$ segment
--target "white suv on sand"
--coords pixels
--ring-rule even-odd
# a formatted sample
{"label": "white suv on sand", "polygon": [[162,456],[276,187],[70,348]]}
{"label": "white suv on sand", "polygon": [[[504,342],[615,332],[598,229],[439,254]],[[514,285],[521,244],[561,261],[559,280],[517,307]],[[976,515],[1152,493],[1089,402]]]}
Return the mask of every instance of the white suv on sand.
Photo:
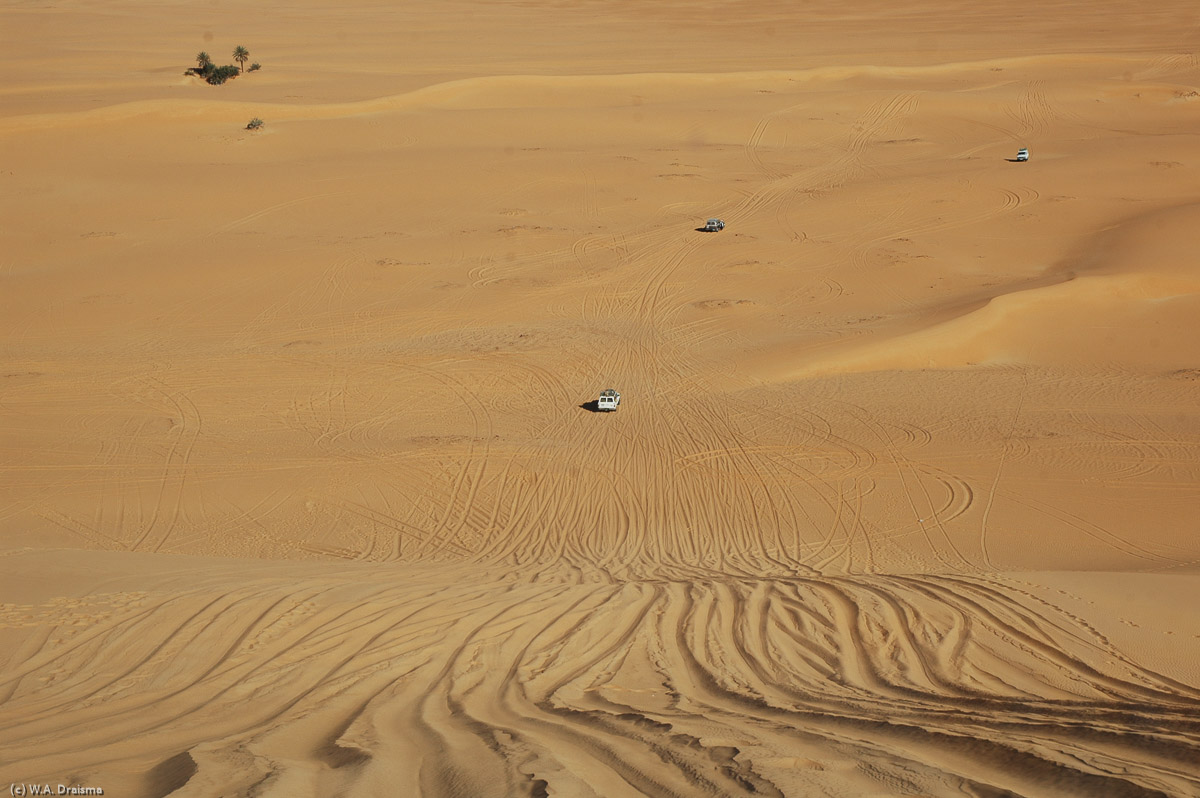
{"label": "white suv on sand", "polygon": [[597,401],[597,409],[600,411],[615,411],[620,403],[620,394],[612,389],[606,389],[601,392]]}

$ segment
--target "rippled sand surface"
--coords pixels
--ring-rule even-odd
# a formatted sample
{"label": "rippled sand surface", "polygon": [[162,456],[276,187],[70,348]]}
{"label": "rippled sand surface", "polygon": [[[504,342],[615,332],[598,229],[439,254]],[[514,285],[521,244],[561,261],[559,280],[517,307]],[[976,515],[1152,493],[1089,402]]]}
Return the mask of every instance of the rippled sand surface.
{"label": "rippled sand surface", "polygon": [[[937,0],[899,10],[892,4],[483,3],[221,6],[0,3],[0,556],[0,784],[73,784],[120,796],[733,796],[1195,796],[1200,788],[1200,274],[1195,243],[1200,217],[1200,16],[1181,1],[1150,9],[1114,2],[985,8]],[[264,68],[213,88],[184,73],[200,49],[222,64],[239,44]],[[623,393],[617,413],[592,412],[599,390]],[[711,215],[727,221],[721,234],[696,230]]]}

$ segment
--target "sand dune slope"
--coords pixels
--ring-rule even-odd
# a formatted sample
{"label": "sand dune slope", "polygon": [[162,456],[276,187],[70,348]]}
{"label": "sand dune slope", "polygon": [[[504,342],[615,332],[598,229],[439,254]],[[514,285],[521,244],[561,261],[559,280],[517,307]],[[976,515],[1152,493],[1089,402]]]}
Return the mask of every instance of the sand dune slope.
{"label": "sand dune slope", "polygon": [[[5,607],[6,622],[58,627],[51,636],[30,634],[4,679],[5,770],[114,784],[113,763],[121,762],[121,791],[149,794],[179,786],[178,794],[326,795],[362,789],[416,794],[509,795],[550,791],[578,795],[782,794],[1095,795],[1185,795],[1199,787],[1194,765],[1200,742],[1195,716],[1200,691],[1172,673],[1139,665],[1136,654],[1012,577],[893,576],[584,584],[547,578],[534,583],[482,579],[472,570],[222,565],[187,559],[164,573],[154,565],[106,555],[86,584],[104,591],[42,607]],[[16,555],[6,568],[40,569],[42,556]],[[1195,593],[1195,577],[1178,577],[1175,597]],[[69,568],[81,555],[61,555]]]}
{"label": "sand dune slope", "polygon": [[[1194,236],[1200,217],[1200,47],[1192,6],[896,4],[479,3],[330,5],[307,1],[219,8],[137,2],[0,9],[0,319],[0,784],[78,784],[122,796],[1025,796],[1200,796],[1200,349],[1200,279]],[[265,67],[216,88],[183,73],[197,49],[221,55],[241,42]],[[596,393],[612,386],[624,395],[617,413],[596,413]],[[718,235],[696,229],[711,215],[728,222]]]}
{"label": "sand dune slope", "polygon": [[808,375],[837,371],[879,370],[928,367],[951,368],[980,363],[1019,362],[1083,365],[1091,358],[1093,366],[1170,369],[1193,361],[1171,338],[1193,335],[1190,319],[1197,319],[1200,273],[1195,267],[1190,244],[1200,219],[1200,207],[1184,204],[1134,218],[1100,234],[1089,250],[1045,277],[1049,284],[1015,290],[992,297],[980,308],[880,344],[872,342],[806,365],[799,374]]}

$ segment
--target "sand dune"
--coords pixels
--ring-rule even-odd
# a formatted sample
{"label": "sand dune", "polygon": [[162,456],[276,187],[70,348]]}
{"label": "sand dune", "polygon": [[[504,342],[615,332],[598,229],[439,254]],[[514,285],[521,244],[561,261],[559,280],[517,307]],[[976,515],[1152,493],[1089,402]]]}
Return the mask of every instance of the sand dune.
{"label": "sand dune", "polygon": [[[118,759],[123,792],[178,790],[178,795],[297,791],[316,795],[356,789],[507,796],[553,788],[576,794],[884,793],[1078,795],[1188,794],[1194,782],[1195,667],[1174,674],[1147,669],[1081,618],[1030,591],[1022,575],[983,578],[959,576],[803,577],[578,584],[551,577],[521,584],[479,579],[475,570],[382,570],[215,563],[189,559],[168,565],[107,555],[89,569],[88,595],[61,599],[39,625],[58,623],[54,638],[26,650],[6,682],[7,704],[20,713],[22,741],[4,753],[36,771],[91,774]],[[73,567],[78,554],[38,562],[38,555],[15,555],[26,568]],[[1161,599],[1184,600],[1197,590],[1195,577],[1165,577],[1178,583]],[[166,585],[200,574],[200,584],[184,590]],[[171,626],[166,638],[145,631]]]}
{"label": "sand dune", "polygon": [[[524,3],[197,8],[141,4],[0,9],[0,49],[13,65],[0,105],[0,784],[76,784],[128,796],[422,795],[1187,796],[1199,794],[1200,500],[1200,273],[1195,265],[1200,69],[1191,7],[893,5],[755,2],[736,6]],[[220,55],[241,42],[265,68],[214,88],[183,74],[197,49]],[[591,413],[587,403],[608,386],[624,394],[618,413]],[[695,230],[710,215],[729,223],[719,235]]]}
{"label": "sand dune", "polygon": [[1186,370],[1196,360],[1187,346],[1179,347],[1180,340],[1200,336],[1192,321],[1197,318],[1200,277],[1189,254],[1191,237],[1200,220],[1200,207],[1190,204],[1146,214],[1105,231],[1078,261],[1069,261],[1044,279],[1050,284],[1004,292],[986,300],[986,305],[882,343],[871,341],[802,367],[801,376],[832,372],[925,368],[952,368],[980,364],[1027,363],[1170,371]]}

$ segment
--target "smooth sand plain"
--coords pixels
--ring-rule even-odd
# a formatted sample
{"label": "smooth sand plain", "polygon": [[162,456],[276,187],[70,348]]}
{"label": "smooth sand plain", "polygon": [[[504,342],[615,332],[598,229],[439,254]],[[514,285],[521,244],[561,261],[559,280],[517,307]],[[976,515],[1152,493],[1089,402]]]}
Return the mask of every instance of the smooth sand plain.
{"label": "smooth sand plain", "polygon": [[[0,2],[0,643],[0,783],[81,784],[120,796],[727,796],[1193,796],[1200,793],[1200,292],[1200,19],[1193,3],[782,3],[484,2],[221,4],[68,1],[50,6]],[[183,75],[200,49],[220,63],[240,44],[264,69],[215,88]],[[620,412],[597,415],[583,406],[606,386],[623,392]],[[728,221],[719,235],[694,230],[709,215]]]}

